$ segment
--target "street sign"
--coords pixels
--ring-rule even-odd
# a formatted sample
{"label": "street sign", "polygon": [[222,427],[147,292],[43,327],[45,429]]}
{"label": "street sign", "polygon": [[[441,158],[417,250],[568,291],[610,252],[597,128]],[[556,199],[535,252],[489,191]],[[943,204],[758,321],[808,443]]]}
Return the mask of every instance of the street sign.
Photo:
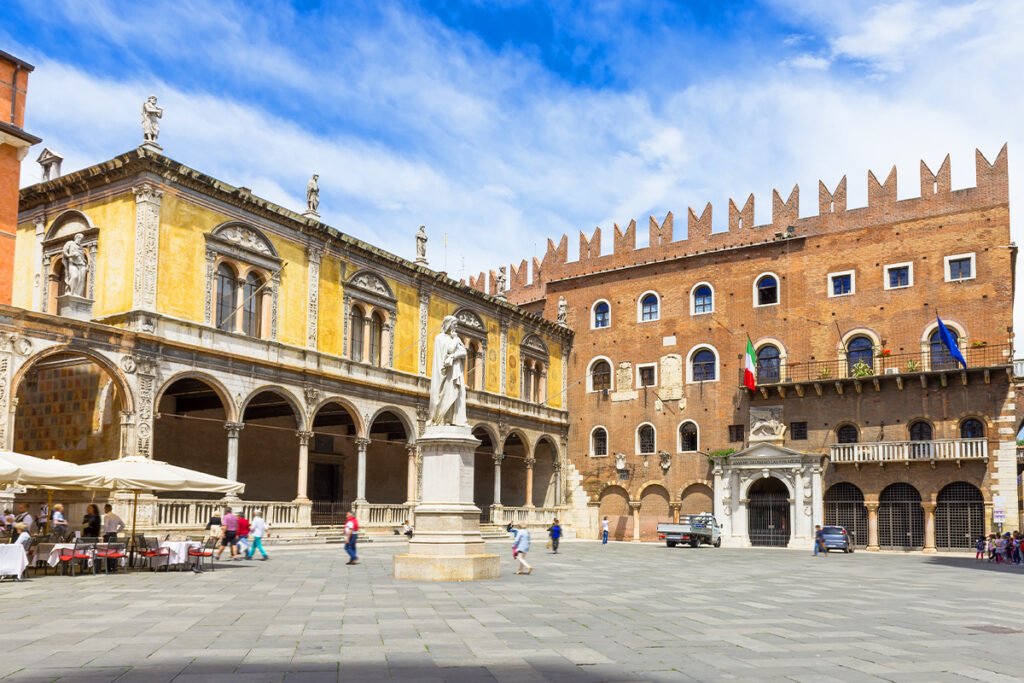
{"label": "street sign", "polygon": [[993,522],[1000,524],[1005,523],[1006,519],[1006,513],[1005,509],[995,510],[994,508],[993,513]]}

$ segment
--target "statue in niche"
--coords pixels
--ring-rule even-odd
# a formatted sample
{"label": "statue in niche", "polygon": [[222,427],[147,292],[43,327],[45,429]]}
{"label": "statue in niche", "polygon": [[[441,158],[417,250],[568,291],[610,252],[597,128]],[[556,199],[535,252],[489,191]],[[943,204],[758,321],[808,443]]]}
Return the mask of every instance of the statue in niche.
{"label": "statue in niche", "polygon": [[446,316],[443,321],[441,330],[435,338],[431,378],[428,425],[447,426],[468,426],[466,414],[466,388],[464,379],[465,363],[467,351],[457,332],[457,318],[453,316]]}
{"label": "statue in niche", "polygon": [[63,248],[63,258],[65,293],[84,298],[88,265],[83,246],[82,248],[83,234],[76,234],[73,240],[66,242]]}
{"label": "statue in niche", "polygon": [[416,257],[415,261],[418,263],[426,263],[426,247],[428,239],[425,229],[425,226],[421,225],[416,234]]}
{"label": "statue in niche", "polygon": [[307,203],[307,212],[314,214],[318,213],[319,199],[319,195],[318,174],[313,174],[307,185],[306,199]]}
{"label": "statue in niche", "polygon": [[564,296],[560,296],[558,301],[557,318],[557,324],[564,326],[567,326],[567,319],[568,307]]}
{"label": "statue in niche", "polygon": [[157,106],[157,97],[151,94],[143,104],[142,109],[141,122],[144,135],[144,142],[156,143],[159,135],[159,124],[158,120],[162,117],[163,109]]}
{"label": "statue in niche", "polygon": [[505,297],[506,283],[506,270],[504,266],[500,266],[496,279],[496,296],[503,298]]}

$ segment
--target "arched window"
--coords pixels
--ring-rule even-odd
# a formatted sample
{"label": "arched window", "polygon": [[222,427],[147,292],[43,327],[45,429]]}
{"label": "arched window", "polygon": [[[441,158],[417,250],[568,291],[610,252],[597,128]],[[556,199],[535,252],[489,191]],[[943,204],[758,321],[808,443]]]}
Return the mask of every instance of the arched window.
{"label": "arched window", "polygon": [[858,443],[859,439],[859,434],[856,426],[849,424],[845,424],[838,427],[836,431],[837,442],[841,444],[847,444]]}
{"label": "arched window", "polygon": [[910,438],[913,441],[930,441],[933,437],[933,432],[932,427],[927,421],[919,420],[911,423],[909,428]]}
{"label": "arched window", "polygon": [[591,391],[597,391],[610,390],[611,386],[611,364],[606,360],[600,359],[592,363],[590,372],[591,386]]}
{"label": "arched window", "polygon": [[591,438],[591,456],[608,456],[608,435],[607,430],[602,427],[597,427],[592,431]]}
{"label": "arched window", "polygon": [[383,342],[383,329],[384,325],[383,318],[379,312],[375,311],[371,316],[370,320],[369,331],[370,335],[369,340],[369,362],[378,367],[382,365],[381,361],[381,357]]}
{"label": "arched window", "polygon": [[[929,336],[930,360],[930,370],[950,370],[958,368],[958,362],[953,358],[948,349],[942,341],[938,329]],[[946,326],[954,343],[959,345],[959,336],[953,328]]]}
{"label": "arched window", "polygon": [[243,300],[242,313],[243,333],[252,337],[261,337],[261,329],[262,297],[259,291],[264,282],[254,273],[249,273],[244,280],[242,292]]}
{"label": "arched window", "polygon": [[693,382],[712,381],[716,380],[716,357],[714,352],[707,348],[703,348],[694,353],[691,360],[691,378]]}
{"label": "arched window", "polygon": [[756,283],[756,296],[757,306],[765,306],[779,303],[779,290],[778,281],[774,275],[767,274],[760,277]]}
{"label": "arched window", "polygon": [[699,450],[699,438],[697,425],[691,421],[686,421],[681,424],[679,428],[679,452],[694,452]]}
{"label": "arched window", "polygon": [[606,301],[599,301],[594,305],[593,312],[593,328],[597,329],[610,327],[610,304]]}
{"label": "arched window", "polygon": [[874,344],[867,336],[858,336],[850,340],[847,346],[847,364],[848,374],[852,376],[856,376],[855,366],[862,363],[873,371],[873,362]]}
{"label": "arched window", "polygon": [[709,284],[699,284],[693,291],[692,297],[693,299],[693,306],[692,310],[693,314],[699,314],[710,313],[714,311],[713,291]]}
{"label": "arched window", "polygon": [[640,322],[654,321],[658,320],[660,316],[659,305],[659,296],[652,292],[643,296],[641,300],[640,313]]}
{"label": "arched window", "polygon": [[218,329],[226,331],[234,331],[236,327],[237,287],[237,278],[231,267],[223,263],[218,266],[216,274],[216,292],[217,308],[216,317]]}
{"label": "arched window", "polygon": [[653,426],[649,424],[644,424],[639,427],[637,431],[637,445],[639,454],[651,454],[655,453],[656,445],[656,439],[655,430]]}
{"label": "arched window", "polygon": [[353,305],[350,317],[351,334],[350,351],[350,356],[353,361],[359,362],[363,362],[364,330],[365,318],[362,308]]}
{"label": "arched window", "polygon": [[781,358],[779,349],[775,346],[770,344],[766,344],[757,350],[756,354],[757,360],[757,384],[776,383],[780,381],[780,374]]}
{"label": "arched window", "polygon": [[969,418],[962,421],[960,425],[960,437],[964,439],[979,439],[984,438],[985,434],[984,425],[980,420],[973,418]]}

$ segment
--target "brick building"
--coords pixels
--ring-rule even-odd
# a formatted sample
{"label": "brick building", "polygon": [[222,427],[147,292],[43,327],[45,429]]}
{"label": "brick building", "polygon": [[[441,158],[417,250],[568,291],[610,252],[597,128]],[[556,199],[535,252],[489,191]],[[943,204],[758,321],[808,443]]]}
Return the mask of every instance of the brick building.
{"label": "brick building", "polygon": [[[727,231],[712,232],[712,206],[688,213],[686,239],[674,239],[674,217],[650,221],[648,246],[636,246],[636,222],[614,230],[614,249],[602,251],[602,230],[580,237],[580,259],[569,262],[565,235],[529,268],[525,261],[509,270],[509,300],[554,320],[560,315],[576,334],[568,369],[569,458],[582,477],[574,498],[580,534],[597,533],[598,520],[607,514],[617,538],[653,538],[656,521],[712,509],[726,528],[727,545],[809,545],[815,523],[844,524],[862,546],[873,548],[964,548],[1006,510],[1008,530],[1017,527],[1019,502],[1015,445],[1017,426],[1012,367],[1012,305],[1016,248],[1010,241],[1006,147],[990,162],[978,151],[976,187],[952,190],[948,156],[935,173],[922,161],[920,198],[897,200],[895,167],[883,183],[868,173],[868,206],[847,209],[845,177],[833,192],[819,183],[819,215],[800,219],[798,187],[786,199],[774,192],[771,224],[754,226],[753,195],[740,207],[730,200]],[[750,393],[740,382],[748,337],[756,352],[757,389]],[[943,319],[968,361],[964,370],[939,340],[937,315]],[[496,292],[500,275],[472,277],[469,285]]]}
{"label": "brick building", "polygon": [[5,52],[0,51],[0,304],[8,304],[12,301],[13,271],[18,205],[18,191],[20,180],[20,164],[32,145],[41,140],[23,130],[25,106],[29,73],[33,71],[33,66]]}

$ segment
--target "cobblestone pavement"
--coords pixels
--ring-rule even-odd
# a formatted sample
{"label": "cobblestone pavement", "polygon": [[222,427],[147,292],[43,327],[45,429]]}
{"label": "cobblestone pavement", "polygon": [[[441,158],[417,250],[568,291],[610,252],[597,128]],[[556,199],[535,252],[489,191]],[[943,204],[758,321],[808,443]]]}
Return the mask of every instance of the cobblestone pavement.
{"label": "cobblestone pavement", "polygon": [[138,573],[113,577],[48,577],[0,585],[0,614],[5,645],[0,660],[2,680],[158,681],[504,681],[787,681],[823,683],[830,681],[1021,681],[1019,656],[1024,644],[1021,604],[1024,570],[975,563],[972,556],[885,555],[862,552],[816,559],[800,551],[675,548],[647,545],[566,542],[557,556],[542,550],[532,553],[533,576],[514,576],[508,544],[490,544],[502,557],[504,575],[498,580],[468,584],[399,583],[391,578],[391,558],[401,545],[365,544],[362,565],[348,568],[340,546],[276,549],[273,561],[224,563],[213,573]]}

